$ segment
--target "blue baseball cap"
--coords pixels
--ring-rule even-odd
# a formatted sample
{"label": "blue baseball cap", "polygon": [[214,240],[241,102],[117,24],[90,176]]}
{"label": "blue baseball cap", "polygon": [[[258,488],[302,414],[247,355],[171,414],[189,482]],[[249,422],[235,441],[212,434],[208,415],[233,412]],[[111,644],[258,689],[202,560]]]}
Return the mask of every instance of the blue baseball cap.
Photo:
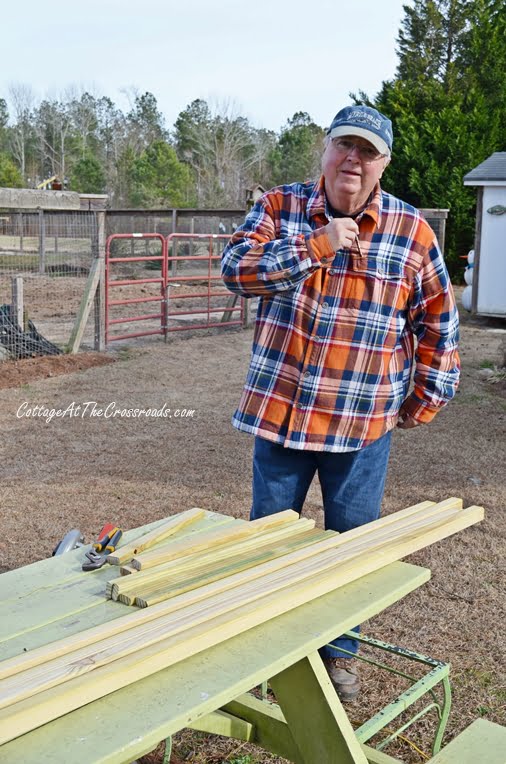
{"label": "blue baseball cap", "polygon": [[382,154],[390,155],[392,149],[393,139],[392,123],[389,119],[375,109],[364,105],[355,105],[343,108],[335,116],[327,132],[328,136],[332,138],[340,136],[349,135],[362,137],[367,140]]}

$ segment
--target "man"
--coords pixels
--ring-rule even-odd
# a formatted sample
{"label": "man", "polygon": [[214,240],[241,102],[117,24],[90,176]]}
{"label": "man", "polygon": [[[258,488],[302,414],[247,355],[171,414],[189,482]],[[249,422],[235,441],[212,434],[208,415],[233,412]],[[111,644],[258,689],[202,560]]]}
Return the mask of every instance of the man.
{"label": "man", "polygon": [[[393,139],[391,121],[370,106],[350,106],[339,111],[327,132],[322,160],[322,175],[318,182],[296,183],[271,189],[255,204],[241,229],[237,230],[223,253],[222,275],[227,288],[246,297],[260,296],[250,367],[242,398],[233,419],[235,428],[255,434],[252,519],[291,507],[300,512],[313,477],[318,472],[324,504],[325,527],[342,532],[378,518],[383,494],[393,427],[408,429],[430,421],[455,393],[459,377],[458,343],[458,317],[447,271],[433,231],[415,208],[382,191],[379,181],[390,160]],[[360,687],[355,662],[337,648],[356,652],[357,640],[338,639],[322,651],[329,674],[342,700],[354,700]],[[414,368],[414,388],[408,390]]]}

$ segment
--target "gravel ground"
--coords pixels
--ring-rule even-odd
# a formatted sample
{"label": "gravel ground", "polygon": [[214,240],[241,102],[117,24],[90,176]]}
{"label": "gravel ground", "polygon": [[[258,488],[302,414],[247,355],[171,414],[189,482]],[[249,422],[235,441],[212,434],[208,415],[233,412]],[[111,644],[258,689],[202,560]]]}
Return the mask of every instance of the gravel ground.
{"label": "gravel ground", "polygon": [[[248,363],[252,331],[172,338],[167,346],[160,341],[127,345],[110,355],[116,362],[87,369],[48,369],[49,359],[40,360],[42,378],[18,370],[9,383],[19,385],[2,391],[0,485],[1,515],[0,570],[6,570],[49,556],[55,544],[70,528],[78,526],[89,540],[107,520],[129,528],[194,506],[246,518],[249,510],[252,439],[232,429],[229,418],[239,398]],[[384,502],[384,514],[426,499],[437,501],[453,495],[463,497],[465,506],[479,503],[487,509],[485,522],[412,556],[410,561],[432,568],[432,581],[367,624],[366,633],[452,663],[454,701],[447,740],[480,715],[506,725],[506,677],[503,632],[505,617],[505,570],[503,551],[506,532],[505,441],[506,401],[504,380],[497,368],[504,363],[505,322],[474,319],[464,314],[462,329],[463,382],[454,402],[427,427],[396,432]],[[259,753],[249,746],[183,731],[175,740],[176,761],[215,764],[230,761],[258,762],[282,761]],[[366,689],[362,700],[349,706],[352,720],[360,724],[402,686],[369,666],[364,671]],[[155,419],[98,416],[95,412],[110,405],[109,411],[136,408],[170,408],[172,416]],[[35,407],[60,409],[89,403],[84,416],[53,418],[25,415]],[[408,738],[428,753],[433,723],[426,721],[409,731]],[[305,509],[306,515],[322,521],[319,486],[313,484]],[[402,743],[390,750],[410,763],[425,760],[410,745]],[[24,527],[24,544],[18,544],[18,528]],[[160,755],[149,757],[150,762],[161,761]]]}

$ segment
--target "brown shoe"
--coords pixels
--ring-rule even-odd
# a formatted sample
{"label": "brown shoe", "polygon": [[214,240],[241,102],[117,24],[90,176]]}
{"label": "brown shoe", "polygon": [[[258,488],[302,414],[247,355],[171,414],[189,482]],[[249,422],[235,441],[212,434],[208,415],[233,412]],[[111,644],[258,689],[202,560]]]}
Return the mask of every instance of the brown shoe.
{"label": "brown shoe", "polygon": [[341,701],[348,702],[355,700],[359,693],[360,689],[360,681],[357,668],[357,661],[345,658],[324,658],[323,661],[331,681]]}

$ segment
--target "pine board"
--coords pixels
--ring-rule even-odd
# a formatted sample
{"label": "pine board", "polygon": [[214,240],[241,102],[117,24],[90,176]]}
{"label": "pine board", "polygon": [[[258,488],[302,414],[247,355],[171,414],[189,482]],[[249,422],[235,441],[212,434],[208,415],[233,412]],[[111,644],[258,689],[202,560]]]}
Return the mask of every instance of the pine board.
{"label": "pine board", "polygon": [[233,611],[235,618],[229,613],[202,622],[198,625],[135,652],[118,661],[96,668],[92,673],[92,681],[87,673],[75,678],[61,687],[54,687],[0,711],[0,744],[63,714],[147,676],[242,632],[303,604],[307,601],[331,591],[336,587],[335,575],[328,571],[316,580],[310,579],[294,585],[291,577],[286,579],[286,598],[279,597],[277,592]]}
{"label": "pine board", "polygon": [[[159,571],[157,567],[149,569],[145,573],[139,572],[129,580],[129,585],[125,587],[120,580],[117,585],[118,592],[122,594],[140,590],[146,591],[154,591],[162,587],[184,585],[193,580],[199,586],[199,578],[216,574],[221,575],[220,570],[225,576],[236,566],[240,566],[244,564],[248,567],[268,559],[279,557],[292,551],[301,546],[307,546],[327,537],[323,531],[308,527],[304,526],[278,542],[265,545],[256,544],[256,550],[250,547],[248,551],[231,552],[225,557],[221,556],[213,562],[206,561],[201,565],[196,564],[186,570],[163,570]],[[150,570],[157,573],[151,577],[142,578],[142,576],[150,573]]]}
{"label": "pine board", "polygon": [[252,539],[248,538],[219,547],[207,553],[196,553],[150,568],[145,571],[137,571],[130,569],[129,573],[135,573],[135,578],[122,576],[111,580],[106,588],[114,593],[124,592],[137,586],[142,582],[153,581],[171,575],[189,575],[191,571],[212,564],[216,564],[220,561],[240,553],[265,548],[282,543],[285,539],[294,537],[315,527],[315,520],[302,519],[295,523],[274,531],[261,534]]}
{"label": "pine board", "polygon": [[[143,622],[150,620],[160,614],[172,612],[178,608],[199,602],[204,598],[212,595],[219,591],[223,591],[248,580],[249,575],[243,573],[230,578],[226,583],[222,582],[204,587],[200,590],[181,595],[170,603],[161,604],[152,609],[152,615],[144,616]],[[328,538],[314,546],[312,551],[316,553],[333,548],[341,541],[342,536]],[[307,557],[308,550],[301,550],[291,554],[283,562],[283,566]],[[354,546],[354,554],[360,554],[364,550],[364,539],[358,538],[348,546]],[[271,562],[259,567],[256,572],[259,576],[270,571],[276,566]],[[390,529],[381,528],[381,534],[377,534],[383,536],[383,540],[392,541],[393,531],[391,526]],[[110,628],[119,629],[124,628],[127,624],[135,621],[128,621],[128,615],[124,620],[115,624]],[[107,633],[107,623],[104,629],[98,631],[92,638],[97,640]],[[404,526],[408,523],[416,524],[417,517],[409,517],[400,521]],[[350,549],[339,556],[334,554],[333,561],[342,560],[344,555],[349,554]],[[27,656],[21,656],[21,661],[27,660]],[[50,651],[58,646],[49,646]],[[355,535],[353,531],[349,535]]]}
{"label": "pine board", "polygon": [[189,527],[205,517],[205,510],[198,508],[193,508],[167,519],[155,529],[149,532],[137,536],[132,542],[122,545],[113,554],[109,555],[109,563],[115,565],[126,563],[134,556],[146,550]]}
{"label": "pine board", "polygon": [[137,569],[145,569],[166,561],[170,561],[183,556],[203,550],[213,549],[224,544],[266,532],[283,525],[298,522],[298,514],[291,510],[287,510],[279,513],[249,522],[237,520],[235,526],[211,532],[201,539],[193,539],[170,542],[155,549],[144,553],[133,559],[132,566]]}

